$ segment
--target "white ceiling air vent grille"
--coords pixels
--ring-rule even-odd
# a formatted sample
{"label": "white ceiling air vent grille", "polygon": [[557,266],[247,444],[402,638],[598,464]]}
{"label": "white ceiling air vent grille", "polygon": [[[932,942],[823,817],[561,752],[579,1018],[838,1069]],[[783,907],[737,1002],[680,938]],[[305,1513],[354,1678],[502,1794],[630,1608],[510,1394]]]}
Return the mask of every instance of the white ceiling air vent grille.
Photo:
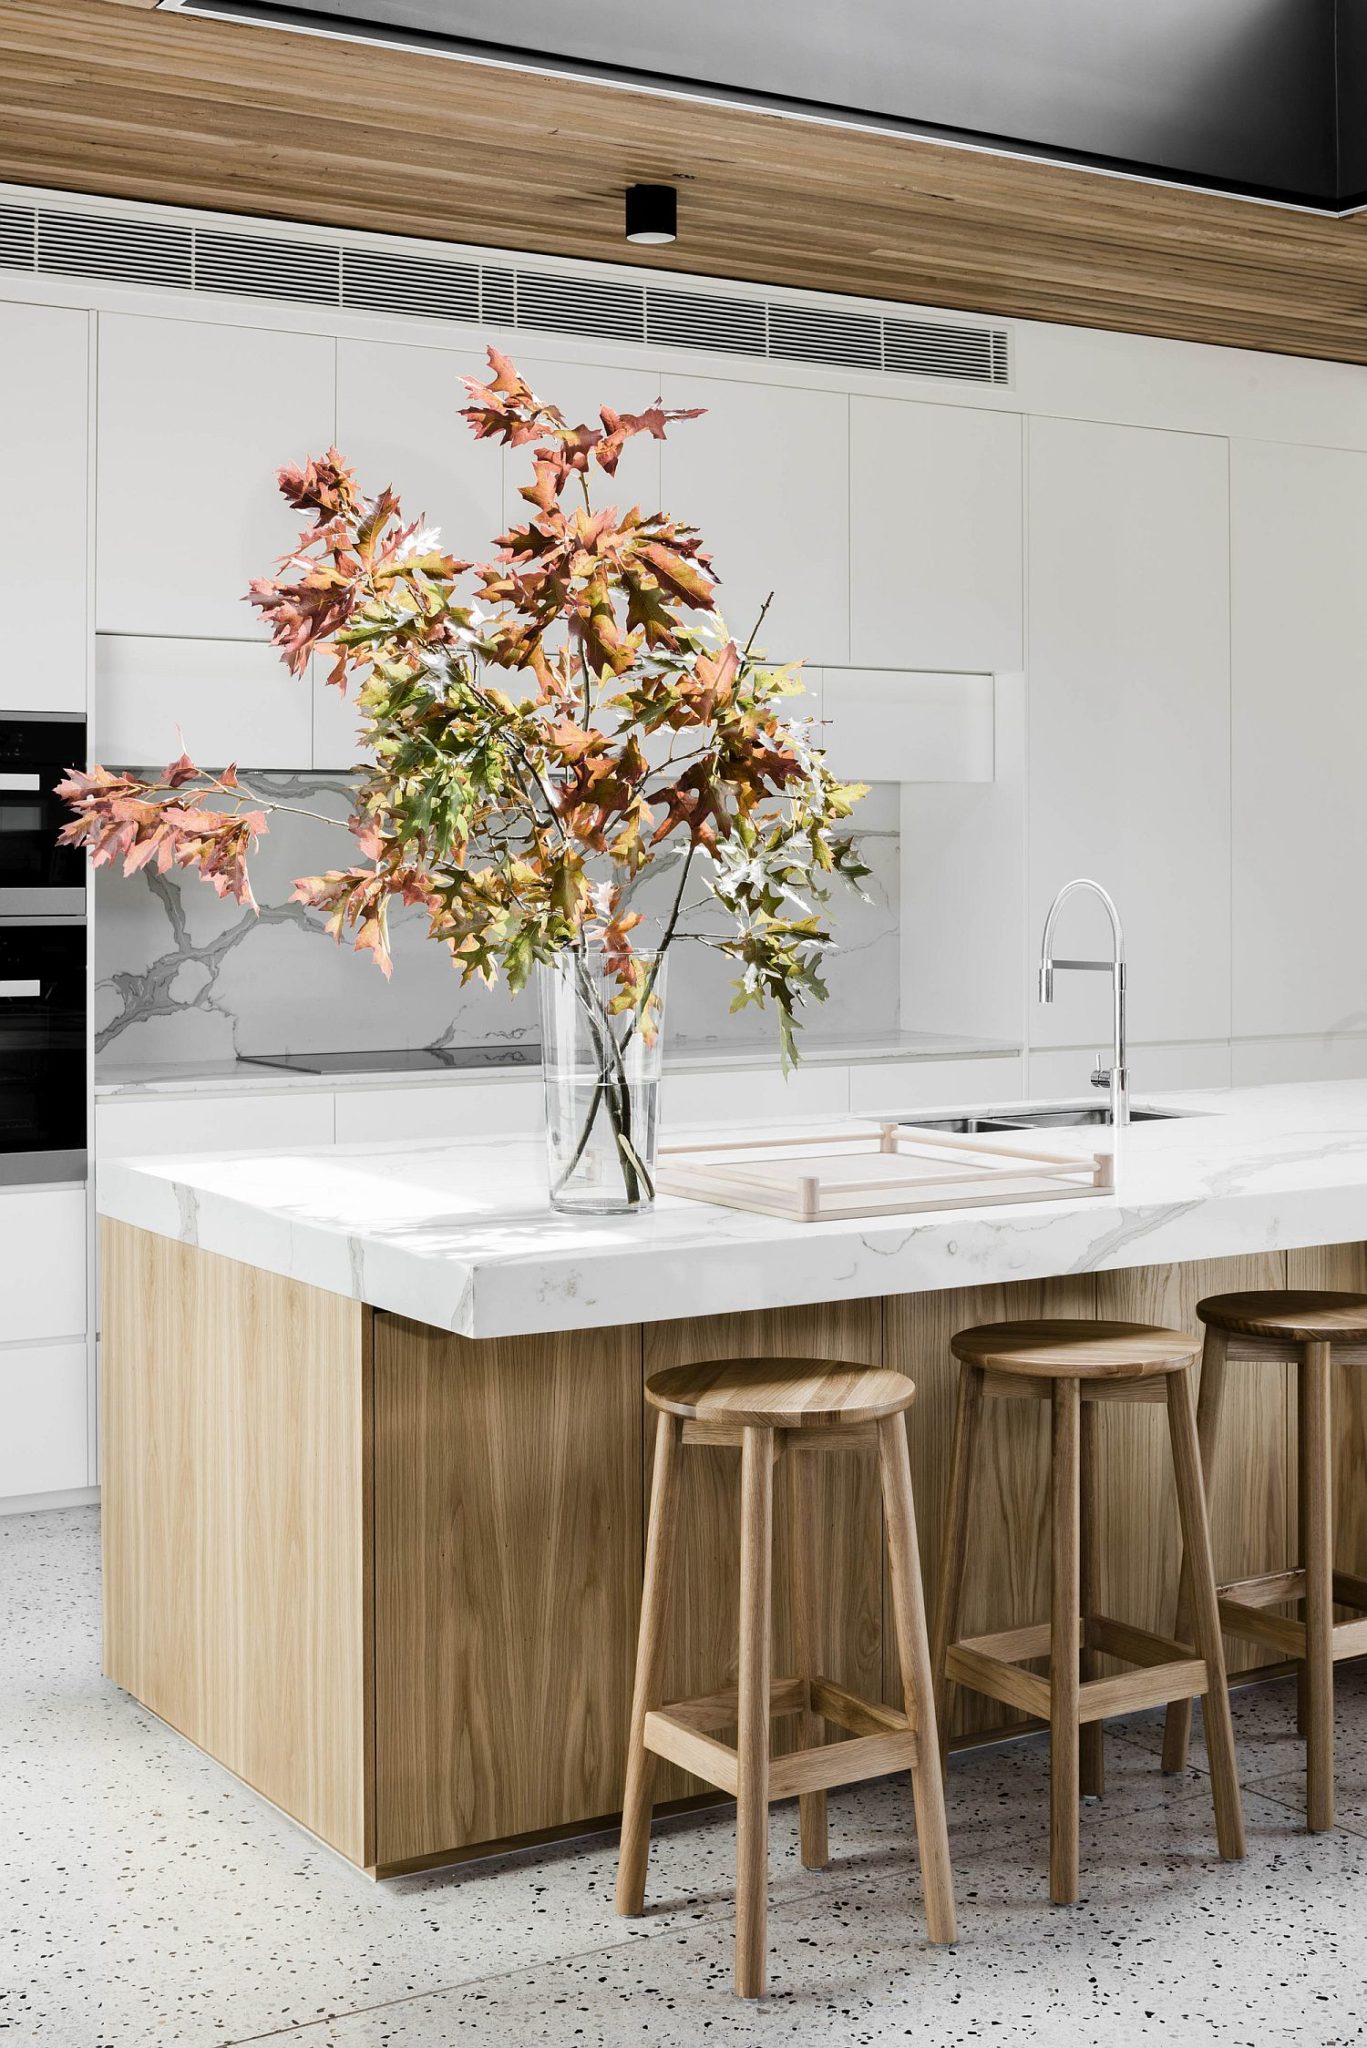
{"label": "white ceiling air vent grille", "polygon": [[428,260],[403,253],[361,249],[342,250],[341,304],[358,309],[477,323],[480,317],[479,303],[480,281],[476,265]]}
{"label": "white ceiling air vent grille", "polygon": [[36,263],[36,217],[31,209],[5,205],[0,207],[0,267],[21,270],[34,270]]}
{"label": "white ceiling air vent grille", "polygon": [[182,289],[192,285],[193,229],[180,223],[105,215],[43,210],[36,215],[37,270],[45,274],[95,278]]}
{"label": "white ceiling air vent grille", "polygon": [[511,328],[516,326],[516,278],[513,270],[485,264],[480,269],[480,317],[483,322]]}
{"label": "white ceiling air vent grille", "polygon": [[341,249],[337,246],[202,230],[195,235],[195,290],[338,306],[341,296]]}
{"label": "white ceiling air vent grille", "polygon": [[884,318],[884,366],[888,371],[989,384],[1009,383],[1008,337],[1005,330]]}
{"label": "white ceiling air vent grille", "polygon": [[776,302],[768,307],[769,356],[791,361],[824,362],[877,371],[882,369],[882,322],[875,316],[815,306],[811,308]]}
{"label": "white ceiling air vent grille", "polygon": [[916,320],[847,308],[829,298],[767,300],[752,293],[643,282],[631,278],[485,263],[386,244],[356,246],[288,233],[257,235],[149,213],[38,208],[8,201],[0,205],[0,268],[277,301],[296,302],[698,351],[1006,387],[1012,376],[1010,332],[1005,327],[947,319]]}
{"label": "white ceiling air vent grille", "polygon": [[647,287],[645,295],[646,339],[649,343],[762,358],[768,355],[766,307],[763,301],[687,291]]}
{"label": "white ceiling air vent grille", "polygon": [[519,270],[516,274],[516,325],[521,328],[641,343],[645,338],[644,294],[641,286],[630,282],[553,272],[543,273]]}

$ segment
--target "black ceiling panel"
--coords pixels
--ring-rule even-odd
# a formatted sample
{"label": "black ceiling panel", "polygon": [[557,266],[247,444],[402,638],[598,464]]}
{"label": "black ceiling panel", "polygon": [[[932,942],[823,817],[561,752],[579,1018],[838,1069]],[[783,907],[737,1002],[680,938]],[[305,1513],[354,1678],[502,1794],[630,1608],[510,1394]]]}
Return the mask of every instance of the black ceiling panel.
{"label": "black ceiling panel", "polygon": [[576,10],[551,0],[299,0],[161,0],[164,6],[348,35],[390,37],[447,54],[542,66],[679,92],[729,97],[811,115],[884,123],[931,135],[1336,211],[1367,185],[1367,0],[945,0],[694,0],[668,8],[641,0],[601,0]]}

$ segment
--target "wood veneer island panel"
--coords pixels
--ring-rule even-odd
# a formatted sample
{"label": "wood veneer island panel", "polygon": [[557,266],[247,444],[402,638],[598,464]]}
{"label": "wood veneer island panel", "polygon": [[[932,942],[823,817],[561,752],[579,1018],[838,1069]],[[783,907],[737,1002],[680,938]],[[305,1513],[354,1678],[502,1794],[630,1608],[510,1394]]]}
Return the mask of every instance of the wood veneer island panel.
{"label": "wood veneer island panel", "polygon": [[[583,1827],[618,1810],[641,1572],[651,1430],[642,1390],[647,1374],[690,1358],[776,1351],[899,1364],[919,1383],[908,1429],[927,1581],[936,1574],[955,1381],[947,1337],[966,1324],[1045,1312],[1143,1318],[1190,1327],[1199,1295],[1263,1285],[1367,1286],[1367,1258],[1361,1245],[536,1337],[479,1341],[457,1337],[120,1223],[103,1223],[105,1672],[354,1863],[380,1874]],[[975,1633],[1024,1624],[1048,1611],[1047,1425],[1034,1402],[993,1403],[981,1461],[988,1487],[972,1531],[963,1621]],[[1161,1412],[1136,1404],[1102,1417],[1103,1607],[1158,1633],[1172,1627],[1178,1528]],[[853,1451],[820,1460],[821,1618],[827,1674],[848,1686],[897,1698],[873,1458]],[[1217,1571],[1222,1580],[1289,1565],[1296,1545],[1293,1410],[1284,1367],[1238,1368],[1213,1504]],[[691,1695],[734,1679],[738,1458],[717,1450],[689,1450],[668,1687]],[[1367,1561],[1367,1407],[1360,1372],[1339,1376],[1338,1528],[1345,1557]],[[1011,1709],[959,1694],[951,1727],[960,1739],[1012,1724]],[[788,1557],[778,1516],[776,1671],[786,1657]],[[702,1790],[673,1768],[660,1781],[662,1799]],[[1248,1663],[1269,1653],[1230,1645]]]}

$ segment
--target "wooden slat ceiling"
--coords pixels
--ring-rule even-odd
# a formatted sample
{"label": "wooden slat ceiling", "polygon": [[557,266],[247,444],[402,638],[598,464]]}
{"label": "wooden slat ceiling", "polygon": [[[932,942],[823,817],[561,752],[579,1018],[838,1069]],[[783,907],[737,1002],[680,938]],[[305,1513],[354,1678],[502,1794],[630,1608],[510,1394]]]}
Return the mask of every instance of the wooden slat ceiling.
{"label": "wooden slat ceiling", "polygon": [[1367,217],[1336,222],[1264,206],[598,86],[152,11],[149,0],[5,0],[0,9],[0,180],[620,263],[643,260],[622,238],[622,189],[638,179],[680,186],[681,240],[648,260],[683,271],[1367,363]]}

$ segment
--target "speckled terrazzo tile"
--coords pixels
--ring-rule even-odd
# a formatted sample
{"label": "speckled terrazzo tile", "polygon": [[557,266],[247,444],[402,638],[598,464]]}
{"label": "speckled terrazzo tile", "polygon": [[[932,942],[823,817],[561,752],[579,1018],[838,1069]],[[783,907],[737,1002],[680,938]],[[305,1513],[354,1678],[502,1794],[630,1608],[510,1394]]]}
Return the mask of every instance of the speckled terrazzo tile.
{"label": "speckled terrazzo tile", "polygon": [[987,2042],[1081,2048],[1151,2042],[1221,2044],[1221,2048],[1344,2048],[1367,2037],[1361,2015],[1367,1928],[1354,1894],[1367,1877],[1367,1845],[1345,1833],[1286,1850],[1279,1809],[1257,1798],[1248,1801],[1250,1860],[1237,1866],[1212,1859],[1198,1802],[1118,1817],[1086,1882],[1084,1905],[1054,1909],[1044,1899],[1041,1868],[985,1821],[960,1871],[961,1939],[952,1951],[930,1949],[907,1905],[906,1851],[850,1879],[840,1871],[817,1898],[776,1902],[770,1918],[770,1998],[760,2007],[741,2006],[731,1997],[731,1929],[714,1919],[654,1941],[568,1958],[556,1965],[350,2016],[299,2035],[293,2048],[443,2048],[464,2041],[564,2048],[698,2048],[699,2043],[836,2043],[853,2048],[913,2040],[947,2048]]}
{"label": "speckled terrazzo tile", "polygon": [[[1305,1749],[1296,1729],[1296,1681],[1286,1678],[1263,1685],[1236,1687],[1231,1695],[1236,1751],[1241,1783],[1303,1808],[1305,1792]],[[1356,1810],[1357,1822],[1367,1827],[1367,1661],[1338,1665],[1335,1690],[1335,1735],[1336,1783],[1344,1789],[1343,1817],[1350,1824]],[[1124,1739],[1156,1754],[1162,1747],[1164,1718],[1161,1712],[1127,1718],[1113,1725]],[[1204,1774],[1208,1768],[1199,1708],[1194,1716],[1191,1765]]]}

